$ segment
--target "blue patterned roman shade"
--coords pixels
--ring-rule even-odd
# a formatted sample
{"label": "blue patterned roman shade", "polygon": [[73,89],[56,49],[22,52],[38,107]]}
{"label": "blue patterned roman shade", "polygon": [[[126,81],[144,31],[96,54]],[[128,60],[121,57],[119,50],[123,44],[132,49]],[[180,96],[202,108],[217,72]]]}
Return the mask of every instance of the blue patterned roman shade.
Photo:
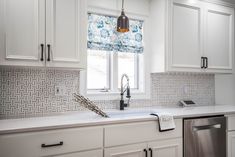
{"label": "blue patterned roman shade", "polygon": [[102,15],[90,13],[88,15],[88,38],[87,45],[88,49],[99,50],[118,52],[139,53],[143,53],[143,21],[139,20],[131,20],[129,21],[130,25],[130,31],[126,33],[120,33],[116,31],[117,17]]}

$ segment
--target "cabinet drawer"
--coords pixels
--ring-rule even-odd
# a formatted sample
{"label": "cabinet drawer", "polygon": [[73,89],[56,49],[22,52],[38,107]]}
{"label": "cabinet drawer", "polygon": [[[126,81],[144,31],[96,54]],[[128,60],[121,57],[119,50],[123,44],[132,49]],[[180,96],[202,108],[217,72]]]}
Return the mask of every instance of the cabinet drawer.
{"label": "cabinet drawer", "polygon": [[157,120],[155,121],[144,122],[128,124],[112,125],[105,127],[105,135],[104,133],[105,139],[105,147],[117,146],[119,145],[136,143],[140,142],[151,141],[162,139],[167,139],[171,138],[182,137],[182,119],[179,119],[175,120],[176,125],[176,129],[171,131],[161,132],[159,132],[159,128]]}
{"label": "cabinet drawer", "polygon": [[[99,127],[94,127],[90,128],[86,128],[68,129],[48,131],[28,133],[13,134],[5,135],[0,135],[0,148],[1,156],[8,157],[34,157],[54,155],[59,154],[86,150],[93,149],[102,148],[103,144],[103,129]],[[55,145],[61,143],[59,142],[64,142],[59,145]],[[41,145],[44,144],[44,147]]]}
{"label": "cabinet drawer", "polygon": [[228,126],[227,124],[228,128],[228,131],[234,131],[235,129],[235,115],[231,115],[233,116],[228,116]]}

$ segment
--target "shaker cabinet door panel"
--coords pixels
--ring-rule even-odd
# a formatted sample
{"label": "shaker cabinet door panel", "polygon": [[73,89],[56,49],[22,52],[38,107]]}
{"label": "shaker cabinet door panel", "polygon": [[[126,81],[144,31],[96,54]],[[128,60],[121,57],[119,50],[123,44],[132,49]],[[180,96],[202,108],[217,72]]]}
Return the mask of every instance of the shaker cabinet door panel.
{"label": "shaker cabinet door panel", "polygon": [[159,141],[149,143],[148,147],[151,148],[152,152],[152,157],[183,157],[183,155],[182,138],[177,138],[179,139],[174,139]]}
{"label": "shaker cabinet door panel", "polygon": [[1,10],[0,14],[1,21],[0,25],[1,30],[0,30],[4,37],[0,39],[0,43],[4,45],[0,48],[0,64],[5,65],[12,65],[33,66],[42,66],[45,64],[44,57],[42,62],[40,58],[44,56],[44,47],[41,47],[41,44],[44,44],[45,40],[45,2],[40,0],[1,0],[0,3]]}
{"label": "shaker cabinet door panel", "polygon": [[170,42],[170,46],[169,63],[170,63],[169,68],[177,69],[178,68],[182,68],[199,69],[200,71],[201,53],[201,35],[202,25],[201,21],[202,17],[201,11],[200,4],[189,4],[185,2],[176,0],[174,0],[171,7],[170,20],[171,26],[169,31],[171,32]]}
{"label": "shaker cabinet door panel", "polygon": [[144,150],[145,148],[147,152],[147,144],[143,144],[145,143],[141,144],[138,144],[122,146],[118,147],[106,148],[104,152],[105,152],[105,153],[104,157],[145,157],[145,153]]}
{"label": "shaker cabinet door panel", "polygon": [[[69,67],[78,68],[81,64],[81,49],[80,45],[81,43],[81,39],[85,40],[86,37],[81,38],[81,28],[83,23],[81,21],[81,10],[82,6],[81,5],[82,1],[78,0],[47,0],[46,3],[47,3],[46,28],[47,56],[48,61],[47,62],[47,66],[52,67]],[[47,46],[50,45],[50,48]]]}
{"label": "shaker cabinet door panel", "polygon": [[235,157],[235,148],[234,150],[235,146],[235,132],[228,132],[228,157]]}
{"label": "shaker cabinet door panel", "polygon": [[204,56],[208,57],[208,69],[216,69],[221,70],[225,69],[232,70],[233,54],[233,47],[234,43],[233,39],[234,33],[234,23],[233,25],[234,17],[234,11],[232,8],[228,8],[220,6],[212,5],[210,4],[206,11],[206,13],[205,18],[206,16],[205,45]]}

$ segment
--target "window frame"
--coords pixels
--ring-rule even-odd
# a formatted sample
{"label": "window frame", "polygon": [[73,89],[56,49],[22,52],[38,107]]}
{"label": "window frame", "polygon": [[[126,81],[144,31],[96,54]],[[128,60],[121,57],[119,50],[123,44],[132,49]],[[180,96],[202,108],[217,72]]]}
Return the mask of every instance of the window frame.
{"label": "window frame", "polygon": [[106,80],[107,80],[105,88],[100,89],[96,88],[87,89],[89,88],[86,89],[92,91],[97,91],[104,92],[108,90],[111,90],[111,84],[112,84],[110,79],[111,75],[111,68],[110,68],[112,65],[111,60],[110,62],[111,54],[110,53],[106,53],[106,57],[107,65],[106,66],[107,70],[106,73],[107,71],[107,76]]}
{"label": "window frame", "polygon": [[[149,18],[144,15],[136,14],[130,13],[132,12],[127,12],[130,19],[136,19],[143,20],[144,22],[144,28],[143,30],[145,35],[144,36],[143,40],[145,44],[145,47],[144,52],[138,60],[143,66],[139,72],[138,79],[139,83],[141,80],[142,84],[142,88],[140,86],[138,90],[132,89],[131,92],[131,99],[149,99],[151,98],[150,93],[150,68],[148,64],[149,58],[148,60],[149,52],[149,48],[150,47],[146,46],[149,41],[149,37],[150,33],[148,33],[149,23],[148,19]],[[117,63],[116,63],[112,65],[111,64],[110,69],[112,69],[110,73],[111,75],[111,81],[110,88],[114,90],[111,91],[105,92],[89,91],[87,89],[87,76],[86,71],[80,71],[80,94],[81,94],[87,97],[92,100],[119,100],[120,98],[120,89],[118,88],[118,72],[115,74],[111,72],[115,70],[116,68],[117,70]],[[88,13],[103,14],[101,15],[119,16],[120,12],[119,10],[111,10],[97,7],[89,6],[88,5],[87,11]],[[113,55],[119,55],[116,53],[110,52],[114,54],[112,55],[111,56],[111,61],[114,62],[118,62]]]}
{"label": "window frame", "polygon": [[[89,93],[89,92],[93,93],[98,92],[96,93],[103,92],[117,91],[120,90],[119,83],[118,77],[119,73],[118,74],[119,67],[118,69],[119,64],[118,57],[118,53],[114,52],[107,52],[106,56],[107,64],[108,62],[106,69],[107,67],[107,78],[106,87],[104,88],[99,88],[101,89],[95,88],[90,88],[92,89],[87,88],[87,92]],[[134,88],[131,88],[131,90],[139,90],[140,86],[140,79],[139,81],[140,75],[140,63],[139,59],[140,55],[136,53],[134,55]],[[122,52],[120,53],[124,53],[126,52]],[[92,51],[91,49],[90,51]],[[99,51],[98,49],[97,51]]]}

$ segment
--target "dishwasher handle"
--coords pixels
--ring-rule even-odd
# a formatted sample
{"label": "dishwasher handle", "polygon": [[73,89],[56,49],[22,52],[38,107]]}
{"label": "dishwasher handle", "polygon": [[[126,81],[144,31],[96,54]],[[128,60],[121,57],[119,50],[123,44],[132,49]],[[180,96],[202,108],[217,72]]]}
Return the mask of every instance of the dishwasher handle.
{"label": "dishwasher handle", "polygon": [[215,125],[211,125],[197,126],[193,126],[193,131],[199,131],[204,130],[217,129],[221,129],[221,124],[213,124]]}

